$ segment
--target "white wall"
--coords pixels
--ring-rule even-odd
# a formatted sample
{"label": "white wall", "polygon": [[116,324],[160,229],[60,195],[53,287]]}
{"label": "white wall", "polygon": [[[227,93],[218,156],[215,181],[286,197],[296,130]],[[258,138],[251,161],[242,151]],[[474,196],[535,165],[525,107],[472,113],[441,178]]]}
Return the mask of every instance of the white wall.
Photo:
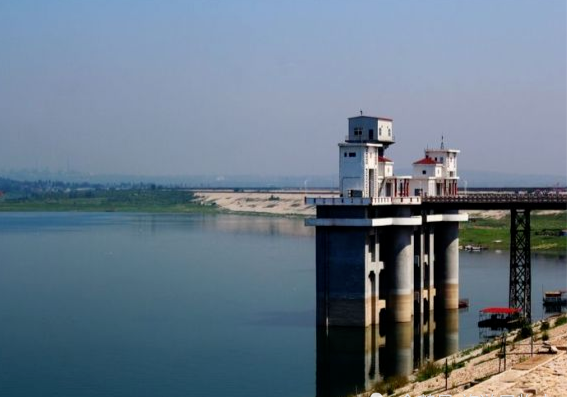
{"label": "white wall", "polygon": [[[343,196],[348,196],[348,190],[364,190],[364,182],[363,178],[364,174],[364,154],[363,147],[359,146],[340,146],[339,151],[339,177],[340,189]],[[356,157],[351,157],[353,152]]]}
{"label": "white wall", "polygon": [[378,119],[378,134],[380,140],[383,141],[389,141],[393,142],[394,140],[393,124],[392,121]]}

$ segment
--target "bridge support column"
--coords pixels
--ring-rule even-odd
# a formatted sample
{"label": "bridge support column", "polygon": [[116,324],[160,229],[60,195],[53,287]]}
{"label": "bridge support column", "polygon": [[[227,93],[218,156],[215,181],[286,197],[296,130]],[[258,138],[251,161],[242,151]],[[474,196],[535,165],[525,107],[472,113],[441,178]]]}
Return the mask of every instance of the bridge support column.
{"label": "bridge support column", "polygon": [[436,226],[435,235],[435,262],[434,267],[436,292],[438,300],[437,308],[442,309],[458,309],[459,303],[459,239],[458,237],[459,227],[457,222],[441,222]]}
{"label": "bridge support column", "polygon": [[379,322],[379,313],[383,306],[383,302],[379,300],[380,275],[383,264],[379,259],[381,246],[378,231],[370,227],[318,227],[316,231],[316,298],[317,304],[316,317],[318,326],[346,326],[365,327]]}
{"label": "bridge support column", "polygon": [[530,210],[519,210],[513,209],[511,212],[511,230],[510,253],[510,276],[509,307],[521,309],[522,314],[527,321],[531,323],[531,257],[530,234]]}
{"label": "bridge support column", "polygon": [[389,249],[389,260],[385,267],[390,267],[388,272],[390,281],[390,287],[388,293],[388,299],[386,304],[395,322],[410,322],[412,319],[414,303],[414,274],[413,276],[414,266],[413,227],[392,227],[388,232],[390,236]]}
{"label": "bridge support column", "polygon": [[436,294],[436,290],[434,270],[435,255],[434,254],[434,242],[435,240],[434,225],[424,223],[423,228],[425,229],[424,234],[423,254],[424,280],[424,288],[427,295],[423,297],[428,301],[424,303],[424,312],[432,312],[434,309],[434,303]]}

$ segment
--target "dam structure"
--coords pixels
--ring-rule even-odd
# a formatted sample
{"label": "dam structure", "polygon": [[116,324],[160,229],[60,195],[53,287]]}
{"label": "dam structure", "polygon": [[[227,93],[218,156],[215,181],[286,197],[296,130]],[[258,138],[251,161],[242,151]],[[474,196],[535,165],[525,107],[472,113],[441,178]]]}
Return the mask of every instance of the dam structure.
{"label": "dam structure", "polygon": [[422,205],[425,197],[447,198],[458,196],[457,150],[444,148],[443,139],[439,148],[425,150],[424,156],[413,163],[413,175],[399,176],[394,174],[394,162],[386,156],[386,149],[395,142],[392,119],[368,116],[362,114],[348,119],[348,134],[344,142],[339,143],[339,195],[335,197],[306,197],[306,204],[316,206],[316,218],[306,219],[306,225],[316,227],[316,320],[318,326],[343,326],[366,327],[384,320],[400,323],[411,322],[415,315],[426,316],[435,309],[459,309],[459,222],[468,221],[468,215],[459,213],[458,209],[430,208]]}

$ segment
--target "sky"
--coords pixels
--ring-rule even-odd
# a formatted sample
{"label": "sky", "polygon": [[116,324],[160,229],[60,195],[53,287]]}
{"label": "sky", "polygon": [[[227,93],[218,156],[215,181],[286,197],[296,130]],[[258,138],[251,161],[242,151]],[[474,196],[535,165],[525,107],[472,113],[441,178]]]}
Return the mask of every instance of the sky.
{"label": "sky", "polygon": [[347,135],[347,118],[360,113],[393,118],[396,143],[386,152],[398,168],[407,168],[423,155],[424,148],[438,146],[443,134],[446,146],[460,149],[459,169],[527,174],[567,175],[567,4],[564,0],[534,1],[505,0],[453,1],[277,1],[227,0],[223,1],[123,0],[0,0],[0,169],[45,168],[99,174],[166,175],[324,175],[338,173],[338,144]]}

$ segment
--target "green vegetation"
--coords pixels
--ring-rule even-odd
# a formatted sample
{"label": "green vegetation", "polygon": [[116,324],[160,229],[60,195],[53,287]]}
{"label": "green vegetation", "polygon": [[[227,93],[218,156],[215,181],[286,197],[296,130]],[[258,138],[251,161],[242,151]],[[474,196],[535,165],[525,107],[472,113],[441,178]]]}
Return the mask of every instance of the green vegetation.
{"label": "green vegetation", "polygon": [[522,340],[527,338],[533,335],[533,330],[531,324],[524,324],[520,329],[516,335],[514,339],[514,342]]}
{"label": "green vegetation", "polygon": [[196,201],[192,192],[176,189],[159,188],[151,185],[138,188],[120,189],[81,189],[20,195],[4,195],[0,200],[0,211],[78,211],[111,212],[117,211],[124,212],[174,212],[178,213],[205,212],[219,212],[218,208],[214,205],[204,205]]}
{"label": "green vegetation", "polygon": [[[460,225],[460,244],[464,246],[467,245],[479,245],[491,249],[508,250],[510,243],[510,216],[508,215],[500,219],[482,218],[473,218],[469,222],[465,222]],[[531,214],[531,247],[532,251],[555,251],[563,253],[567,251],[567,237],[560,235],[562,229],[567,229],[567,213],[563,212],[556,214],[552,214],[540,215],[537,211]]]}
{"label": "green vegetation", "polygon": [[550,329],[550,325],[548,321],[543,321],[541,324],[541,331],[546,331]]}
{"label": "green vegetation", "polygon": [[496,343],[489,344],[491,343],[484,345],[481,352],[483,355],[491,352],[500,348],[500,347],[501,346]]}
{"label": "green vegetation", "polygon": [[555,322],[555,327],[561,326],[562,325],[567,324],[567,316],[560,316]]}
{"label": "green vegetation", "polygon": [[396,389],[402,388],[409,383],[408,378],[404,376],[393,376],[388,378],[387,378],[382,382],[378,383],[374,388],[374,392],[378,392],[379,393],[388,395],[394,393]]}
{"label": "green vegetation", "polygon": [[416,380],[420,382],[421,382],[434,377],[442,373],[443,372],[443,368],[439,366],[432,362],[428,362],[422,366],[418,371],[416,375]]}

